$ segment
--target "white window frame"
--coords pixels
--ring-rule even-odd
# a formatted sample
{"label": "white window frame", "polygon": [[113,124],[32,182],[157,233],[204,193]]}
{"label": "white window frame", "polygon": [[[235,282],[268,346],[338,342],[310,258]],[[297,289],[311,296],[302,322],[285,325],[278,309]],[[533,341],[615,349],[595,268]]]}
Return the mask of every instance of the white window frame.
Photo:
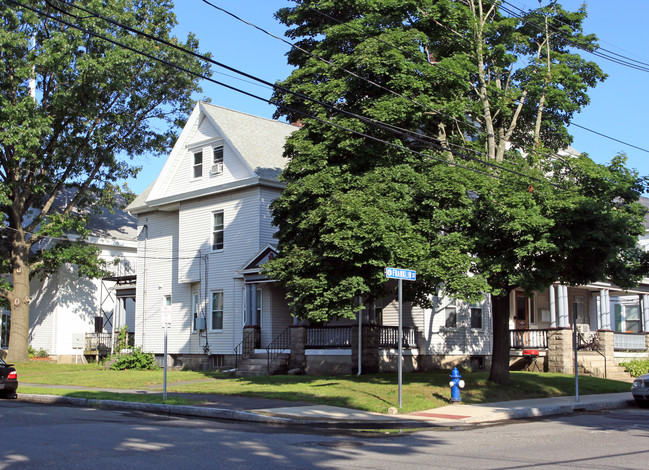
{"label": "white window frame", "polygon": [[[458,320],[458,312],[459,310],[456,299],[449,299],[445,304],[443,309],[444,317],[443,329],[452,330],[457,329],[459,321]],[[449,312],[452,308],[455,312],[455,321],[453,326],[448,326]]]}
{"label": "white window frame", "polygon": [[[191,151],[192,153],[192,161],[191,180],[199,180],[203,178],[203,174],[204,153],[202,149],[196,149]],[[201,154],[200,155],[200,163],[196,162],[197,155]],[[196,175],[198,169],[200,171],[200,175]]]}
{"label": "white window frame", "polygon": [[199,292],[196,290],[192,292],[191,296],[192,302],[192,332],[198,332],[197,328],[196,321],[199,316],[201,303],[200,296]]}
{"label": "white window frame", "polygon": [[[224,245],[225,219],[224,210],[219,210],[212,212],[211,222],[212,226],[211,233],[211,242],[212,252],[220,252],[224,250]],[[217,232],[221,234],[221,248],[215,248],[216,243],[215,242]],[[216,216],[220,214],[221,215],[222,221],[222,225],[220,229],[216,229]]]}
{"label": "white window frame", "polygon": [[[221,290],[211,291],[210,302],[210,327],[211,331],[223,331],[224,327],[223,328],[224,320],[224,292]],[[221,324],[219,328],[214,328],[214,316],[215,312],[220,312],[221,316]],[[221,301],[220,310],[214,308],[215,295],[220,295]]]}
{"label": "white window frame", "polygon": [[[475,303],[473,304],[469,304],[469,325],[472,330],[484,330],[484,304],[480,303]],[[473,312],[474,308],[476,310],[480,310],[480,327],[473,327]]]}
{"label": "white window frame", "polygon": [[217,175],[223,173],[224,165],[224,147],[223,143],[217,143],[212,146],[212,165],[210,173],[212,175]]}

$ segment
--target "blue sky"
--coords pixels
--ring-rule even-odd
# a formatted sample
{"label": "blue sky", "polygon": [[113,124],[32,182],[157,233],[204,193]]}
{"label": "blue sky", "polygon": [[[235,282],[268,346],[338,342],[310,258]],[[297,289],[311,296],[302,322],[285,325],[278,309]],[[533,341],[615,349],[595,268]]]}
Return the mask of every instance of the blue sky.
{"label": "blue sky", "polygon": [[[198,35],[201,52],[210,51],[216,60],[271,82],[285,78],[290,72],[285,56],[289,46],[258,31],[211,7],[200,0],[177,0],[175,9],[179,24],[176,29],[177,36],[184,39],[190,31]],[[635,70],[584,53],[584,57],[597,62],[610,77],[590,92],[591,104],[573,119],[574,123],[636,146],[649,149],[649,143],[643,138],[647,123],[643,110],[649,109],[649,93],[645,85],[649,80],[649,73]],[[585,24],[585,32],[598,34],[602,47],[619,54],[649,63],[648,41],[649,37],[649,0],[593,0],[588,5],[589,16]],[[606,163],[619,152],[625,152],[629,158],[627,165],[638,170],[641,175],[649,175],[649,154],[573,126],[569,129],[575,139],[573,145],[577,149],[588,154],[598,163]],[[274,14],[279,8],[294,5],[290,0],[209,0],[214,4],[282,38],[286,28],[274,19]],[[205,81],[202,85],[203,92],[195,98],[209,97],[214,104],[268,118],[272,117],[275,107]],[[136,180],[128,182],[133,192],[140,193],[156,178],[164,163],[164,158],[144,158],[136,163],[145,167]],[[266,98],[270,97],[271,91],[267,88],[245,82],[222,74],[215,68],[213,78]],[[524,10],[538,6],[536,0],[509,0]],[[576,0],[559,1],[566,9],[574,10],[583,2]]]}

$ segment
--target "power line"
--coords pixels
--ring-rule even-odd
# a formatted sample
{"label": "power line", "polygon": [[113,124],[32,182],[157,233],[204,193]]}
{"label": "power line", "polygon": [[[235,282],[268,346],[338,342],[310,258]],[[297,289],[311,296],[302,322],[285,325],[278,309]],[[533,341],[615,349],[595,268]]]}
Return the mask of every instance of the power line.
{"label": "power line", "polygon": [[[627,67],[645,72],[649,72],[649,63],[637,60],[609,50],[600,46],[592,50],[580,43],[574,40],[563,31],[552,24],[548,26],[555,31],[565,39],[570,44],[575,47],[607,60],[614,62]],[[517,18],[524,20],[529,24],[543,32],[543,27],[537,23],[523,17],[526,12],[509,1],[503,0],[502,1],[521,13],[517,13],[509,8],[501,6],[501,10]],[[572,29],[571,25],[559,19],[554,19],[557,21]]]}
{"label": "power line", "polygon": [[[104,17],[93,12],[64,1],[75,8],[82,10],[121,28],[184,52],[202,60],[209,62],[266,84],[274,88],[297,96],[320,105],[327,109],[343,113],[360,120],[365,123],[374,125],[384,129],[395,127],[389,124],[376,121],[369,118],[345,111],[320,101],[268,82],[264,80],[198,54],[166,41]],[[121,47],[187,73],[270,104],[274,104],[266,99],[215,80],[211,78],[134,48],[59,18],[37,9],[25,5],[14,0],[9,0],[9,2],[34,12],[40,15]],[[285,109],[333,126],[362,137],[412,153],[412,154],[494,178],[499,179],[498,176],[484,172],[441,158],[419,152],[398,144],[393,143],[341,125],[305,112],[293,109],[283,105],[275,104]],[[545,181],[499,165],[437,146],[440,150],[451,153],[456,156],[470,160],[536,181],[541,182]],[[413,133],[412,138],[421,138],[419,134]],[[551,183],[556,187],[561,188],[557,184]],[[68,13],[70,16],[77,17]]]}
{"label": "power line", "polygon": [[[468,81],[466,77],[462,76],[438,63],[431,64],[418,56],[413,56],[399,47],[383,40],[383,39],[369,35],[363,31],[328,14],[305,4],[304,7],[333,21],[338,23],[364,35],[365,37],[373,39],[381,43],[402,53],[406,58],[411,59],[416,57],[419,62],[435,66],[463,80]],[[588,131],[630,147],[635,148],[644,152],[649,153],[649,150],[642,148],[621,140],[612,137],[605,134],[577,124],[571,122],[571,124]],[[498,94],[503,97],[515,102],[516,100],[499,90],[489,90]],[[523,19],[519,15],[518,19]],[[557,156],[555,153],[553,156]]]}

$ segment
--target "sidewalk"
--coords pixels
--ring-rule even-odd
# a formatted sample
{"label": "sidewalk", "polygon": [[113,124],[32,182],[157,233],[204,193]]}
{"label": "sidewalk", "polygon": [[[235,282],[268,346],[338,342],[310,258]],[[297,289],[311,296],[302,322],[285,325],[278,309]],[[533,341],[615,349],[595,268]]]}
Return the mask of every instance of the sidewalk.
{"label": "sidewalk", "polygon": [[[411,427],[442,427],[471,425],[517,419],[559,415],[575,412],[622,408],[636,405],[630,392],[580,396],[577,402],[574,396],[522,400],[474,405],[454,404],[434,409],[406,414],[387,415],[344,408],[278,400],[219,395],[169,393],[168,397],[180,397],[192,400],[201,400],[200,404],[189,406],[125,402],[108,400],[96,400],[48,395],[21,394],[19,388],[19,400],[33,402],[128,409],[176,415],[205,417],[241,421],[286,424],[341,426],[358,425],[383,427],[388,426]],[[60,386],[67,389],[105,391],[139,394],[162,394],[159,390],[119,390],[66,386]],[[38,384],[22,384],[38,388]]]}

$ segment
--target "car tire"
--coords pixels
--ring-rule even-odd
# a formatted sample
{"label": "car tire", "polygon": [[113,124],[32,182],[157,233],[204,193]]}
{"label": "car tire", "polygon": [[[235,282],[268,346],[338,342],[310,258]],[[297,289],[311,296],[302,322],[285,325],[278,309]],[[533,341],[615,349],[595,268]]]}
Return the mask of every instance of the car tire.
{"label": "car tire", "polygon": [[636,403],[639,407],[644,408],[645,408],[649,407],[649,400],[635,398]]}
{"label": "car tire", "polygon": [[2,394],[2,397],[6,399],[17,399],[17,393],[15,392],[4,392],[6,393]]}

